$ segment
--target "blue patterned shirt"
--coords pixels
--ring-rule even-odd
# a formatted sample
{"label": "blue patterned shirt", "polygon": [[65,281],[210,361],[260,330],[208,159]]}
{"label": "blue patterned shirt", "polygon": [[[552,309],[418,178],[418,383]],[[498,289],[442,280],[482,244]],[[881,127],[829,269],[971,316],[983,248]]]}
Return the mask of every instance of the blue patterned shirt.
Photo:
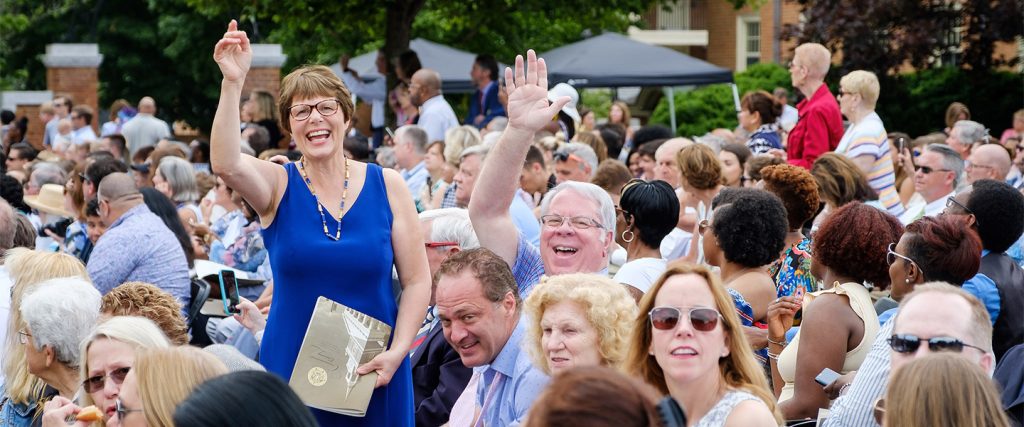
{"label": "blue patterned shirt", "polygon": [[104,295],[124,282],[139,281],[153,284],[177,298],[185,309],[190,301],[190,282],[187,259],[179,241],[158,216],[151,212],[143,202],[123,214],[114,222],[110,226],[97,242],[88,262],[87,271],[96,288]]}
{"label": "blue patterned shirt", "polygon": [[534,286],[539,282],[541,277],[544,273],[544,266],[538,249],[525,239],[522,233],[518,233],[517,253],[514,265],[512,266],[512,272],[517,284],[521,298],[525,300]]}
{"label": "blue patterned shirt", "polygon": [[[525,331],[524,321],[521,319],[502,349],[490,365],[474,368],[475,371],[483,373],[477,389],[476,404],[481,410],[480,416],[485,426],[517,426],[524,421],[528,411],[534,401],[545,388],[549,380],[548,376],[534,366],[527,351],[522,348],[522,342]],[[500,375],[501,383],[494,386]]]}

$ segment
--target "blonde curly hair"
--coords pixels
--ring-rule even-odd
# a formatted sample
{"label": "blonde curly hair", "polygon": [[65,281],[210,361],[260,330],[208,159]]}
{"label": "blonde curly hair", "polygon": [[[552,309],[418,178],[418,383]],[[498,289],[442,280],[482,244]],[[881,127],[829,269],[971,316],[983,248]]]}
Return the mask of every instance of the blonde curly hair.
{"label": "blonde curly hair", "polygon": [[598,333],[598,346],[603,365],[618,368],[625,359],[634,320],[637,316],[637,305],[624,286],[606,277],[593,274],[566,274],[552,277],[545,277],[531,292],[524,305],[529,325],[527,346],[536,365],[549,375],[551,371],[541,343],[542,332],[541,323],[545,309],[561,302],[570,301],[576,303],[585,314],[587,320]]}

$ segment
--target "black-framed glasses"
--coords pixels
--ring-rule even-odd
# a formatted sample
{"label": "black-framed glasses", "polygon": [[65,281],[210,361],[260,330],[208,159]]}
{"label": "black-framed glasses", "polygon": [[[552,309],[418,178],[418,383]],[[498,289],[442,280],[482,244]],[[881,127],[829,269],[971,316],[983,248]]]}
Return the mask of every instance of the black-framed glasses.
{"label": "black-framed glasses", "polygon": [[955,206],[963,210],[966,214],[975,216],[975,224],[978,224],[977,217],[970,209],[960,202],[955,199],[956,198],[951,196],[947,198],[946,203],[946,209],[951,208]]}
{"label": "black-framed glasses", "polygon": [[923,271],[920,267],[915,261],[910,258],[900,254],[896,252],[897,243],[890,243],[887,250],[886,259],[887,264],[890,265],[894,264],[897,258],[902,259],[907,262],[915,266],[923,275]]}
{"label": "black-framed glasses", "polygon": [[672,330],[676,328],[685,311],[694,330],[704,332],[713,331],[718,324],[721,314],[716,310],[712,308],[702,307],[695,307],[687,309],[666,306],[653,308],[648,314],[651,323],[654,328],[660,330]]}
{"label": "black-framed glasses", "polygon": [[111,372],[107,375],[99,375],[88,378],[83,381],[82,385],[84,390],[89,393],[94,393],[104,389],[107,377],[116,384],[122,384],[131,367],[122,367]]}
{"label": "black-framed glasses", "polygon": [[298,121],[302,121],[308,119],[314,108],[318,111],[321,116],[326,117],[336,114],[340,109],[340,101],[336,99],[328,99],[319,102],[313,105],[307,104],[296,104],[288,108],[289,113],[292,118]]}
{"label": "black-framed glasses", "polygon": [[132,409],[125,406],[120,398],[115,399],[115,410],[119,421],[122,423],[126,415],[126,414],[134,412],[144,412],[144,409]]}
{"label": "black-framed glasses", "polygon": [[950,170],[946,169],[937,169],[926,166],[915,166],[915,171],[919,171],[926,175],[937,171],[946,172],[951,172]]}
{"label": "black-framed glasses", "polygon": [[912,334],[894,334],[888,340],[891,349],[899,353],[913,353],[917,351],[922,343],[926,343],[930,352],[948,352],[961,353],[965,347],[973,348],[985,353],[988,351],[974,345],[968,344],[958,339],[950,337],[935,337],[928,339],[924,339]]}
{"label": "black-framed glasses", "polygon": [[573,228],[579,230],[583,230],[593,228],[604,228],[601,223],[591,218],[583,216],[577,216],[569,217],[553,214],[545,215],[540,218],[543,225],[550,227],[560,227],[564,222],[568,221]]}

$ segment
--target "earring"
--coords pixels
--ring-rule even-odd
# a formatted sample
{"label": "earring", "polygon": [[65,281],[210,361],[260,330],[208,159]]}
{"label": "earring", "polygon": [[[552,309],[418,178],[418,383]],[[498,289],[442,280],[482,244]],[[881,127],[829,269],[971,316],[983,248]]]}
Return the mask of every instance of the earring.
{"label": "earring", "polygon": [[909,284],[910,283],[910,279],[908,278],[906,278],[905,281],[906,284]]}
{"label": "earring", "polygon": [[[627,230],[623,232],[621,236],[623,240],[627,243],[631,243],[635,238],[635,235],[631,230]],[[630,234],[628,238],[626,237],[627,233]]]}

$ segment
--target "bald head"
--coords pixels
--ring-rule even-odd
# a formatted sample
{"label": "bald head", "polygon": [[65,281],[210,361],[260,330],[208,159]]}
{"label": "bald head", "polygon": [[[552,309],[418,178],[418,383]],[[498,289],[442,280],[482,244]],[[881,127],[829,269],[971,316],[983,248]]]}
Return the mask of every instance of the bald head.
{"label": "bald head", "polygon": [[98,192],[98,199],[112,202],[124,199],[138,198],[141,199],[141,194],[136,187],[134,179],[126,173],[117,172],[110,174],[103,178],[99,185]]}
{"label": "bald head", "polygon": [[[986,144],[975,147],[968,158],[968,162],[972,165],[972,169],[976,167],[982,169],[988,176],[982,178],[993,179],[999,181],[1003,181],[1009,173],[1011,165],[1011,159],[1006,149],[1002,146],[998,144]],[[972,178],[970,172],[967,178]],[[968,180],[972,182],[975,180]]]}
{"label": "bald head", "polygon": [[423,68],[414,73],[412,78],[412,82],[429,91],[436,92],[440,92],[442,82],[439,74],[434,70]]}
{"label": "bald head", "polygon": [[679,151],[688,146],[694,144],[692,140],[683,137],[675,137],[664,142],[657,150],[655,154],[655,158],[669,156],[675,157],[675,156]]}
{"label": "bald head", "polygon": [[155,114],[156,110],[156,104],[154,99],[148,96],[142,98],[139,102],[138,107],[138,112],[146,114]]}
{"label": "bald head", "polygon": [[808,78],[817,81],[823,81],[827,74],[831,64],[831,54],[829,50],[821,44],[815,43],[806,43],[797,47],[795,51],[794,61],[807,68]]}

